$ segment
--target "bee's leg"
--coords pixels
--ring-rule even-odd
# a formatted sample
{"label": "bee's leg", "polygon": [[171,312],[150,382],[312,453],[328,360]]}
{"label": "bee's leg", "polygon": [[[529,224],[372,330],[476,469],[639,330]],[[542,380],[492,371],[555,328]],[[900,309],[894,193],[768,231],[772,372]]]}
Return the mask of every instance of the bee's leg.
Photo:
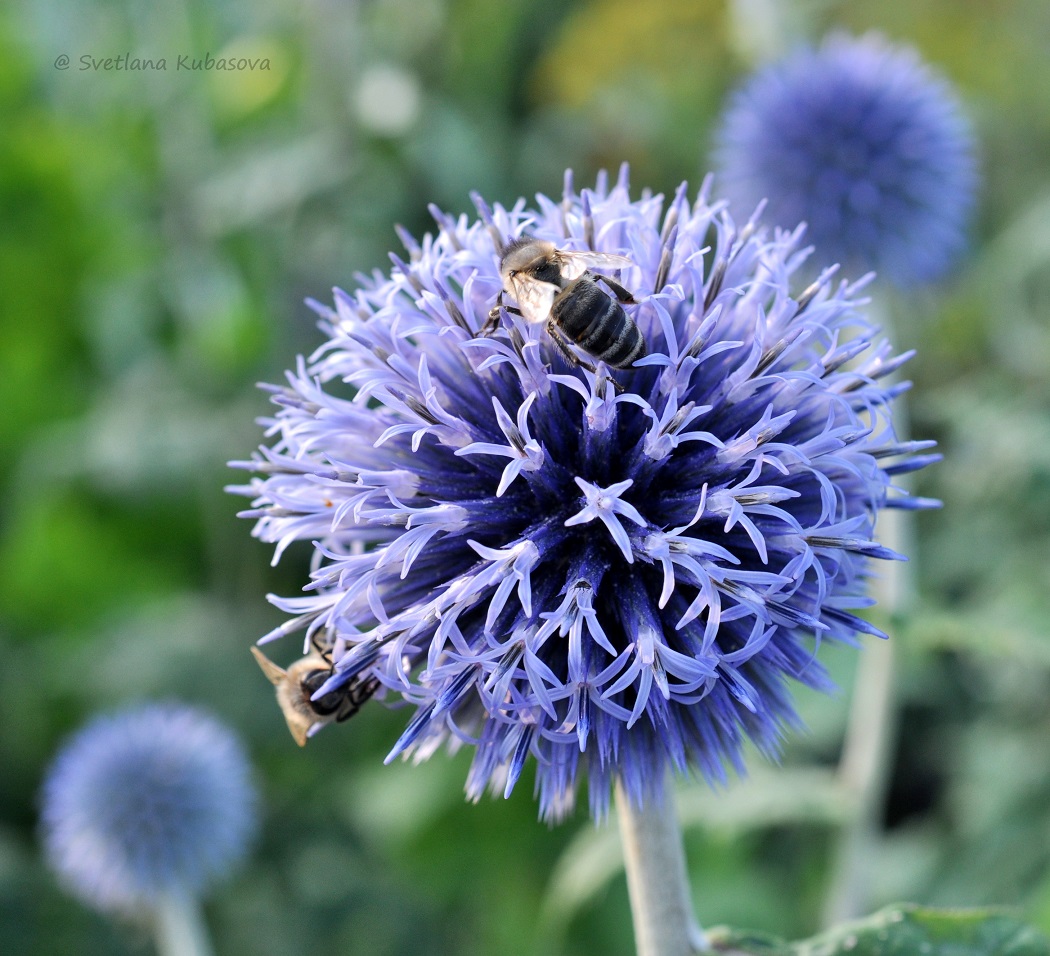
{"label": "bee's leg", "polygon": [[486,337],[490,335],[494,332],[499,319],[499,312],[498,308],[492,308],[489,313],[486,321],[478,333],[478,337]]}
{"label": "bee's leg", "polygon": [[505,306],[503,303],[503,291],[501,290],[497,298],[497,304],[490,311],[486,322],[478,334],[482,337],[488,336],[495,332],[499,322],[500,316],[500,311],[504,310],[511,314],[522,315],[520,309],[512,306]]}
{"label": "bee's leg", "polygon": [[498,293],[496,306],[491,309],[485,323],[479,331],[479,336],[484,337],[492,334],[495,330],[498,324],[500,316],[500,310],[503,306],[503,293],[502,290]]}
{"label": "bee's leg", "polygon": [[[554,320],[551,318],[547,320],[546,329],[552,340],[568,363],[574,367],[581,367],[597,375],[599,370],[594,365],[574,354],[565,340]],[[610,377],[609,380],[618,392],[623,392],[623,386]]]}
{"label": "bee's leg", "polygon": [[569,364],[574,367],[583,367],[596,372],[595,368],[584,360],[582,360],[572,352],[562,335],[553,318],[553,317],[547,319],[546,329],[550,337],[558,349]]}
{"label": "bee's leg", "polygon": [[594,274],[595,279],[599,279],[607,285],[612,291],[620,303],[625,304],[637,304],[637,300],[634,298],[632,293],[627,290],[621,285],[607,276],[598,274]]}
{"label": "bee's leg", "polygon": [[[311,636],[310,643],[313,650],[323,659],[327,662],[331,663],[332,646],[334,642],[329,639],[329,635],[318,628]],[[321,639],[323,633],[326,639],[323,643]]]}
{"label": "bee's leg", "polygon": [[352,680],[345,697],[335,715],[336,722],[343,722],[357,714],[363,704],[372,698],[381,686],[378,679],[373,676],[365,679],[355,684]]}

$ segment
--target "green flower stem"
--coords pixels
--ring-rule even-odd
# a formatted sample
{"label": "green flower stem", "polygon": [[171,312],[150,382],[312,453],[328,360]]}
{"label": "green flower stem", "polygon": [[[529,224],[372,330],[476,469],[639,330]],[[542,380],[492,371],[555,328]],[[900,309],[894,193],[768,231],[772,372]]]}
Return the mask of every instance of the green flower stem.
{"label": "green flower stem", "polygon": [[158,956],[213,956],[213,951],[203,918],[199,902],[194,898],[186,894],[171,892],[162,897],[156,907],[154,915],[154,927]]}
{"label": "green flower stem", "polygon": [[[904,617],[914,597],[915,562],[913,512],[885,508],[878,517],[877,536],[882,545],[912,557],[909,562],[882,562],[871,589],[879,607],[888,622],[890,641],[868,641],[859,660],[851,708],[838,772],[841,785],[851,799],[852,813],[841,830],[832,868],[831,886],[823,917],[826,927],[863,915],[869,911],[871,877],[891,767],[891,753],[897,730],[897,713],[894,678],[896,652],[892,630]],[[888,307],[876,298],[868,311],[890,340],[899,346]],[[907,404],[899,397],[894,408],[894,427],[899,438],[906,441],[910,431]]]}
{"label": "green flower stem", "polygon": [[616,786],[616,803],[638,956],[685,956],[710,949],[693,912],[681,834],[674,806],[671,786],[666,787],[663,803],[651,803],[641,808],[633,805],[619,780]]}
{"label": "green flower stem", "polygon": [[[851,811],[840,832],[835,852],[829,895],[825,905],[824,924],[829,927],[857,917],[868,911],[871,878],[890,766],[891,743],[896,735],[896,712],[894,688],[895,648],[891,642],[872,642],[864,650],[856,672],[856,684],[839,771],[840,784],[850,799]],[[894,547],[883,535],[879,537],[887,546]]]}

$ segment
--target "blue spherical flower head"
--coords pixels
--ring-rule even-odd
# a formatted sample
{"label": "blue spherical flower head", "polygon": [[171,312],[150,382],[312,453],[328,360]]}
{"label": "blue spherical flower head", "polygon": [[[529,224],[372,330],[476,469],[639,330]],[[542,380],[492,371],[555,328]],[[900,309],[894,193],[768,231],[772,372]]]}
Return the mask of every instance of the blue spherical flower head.
{"label": "blue spherical flower head", "polygon": [[[491,209],[478,197],[479,221],[433,211],[440,230],[419,242],[402,233],[410,261],[395,257],[392,273],[363,277],[353,295],[336,290],[334,310],[318,305],[327,342],[272,391],[280,412],[265,422],[275,443],[241,466],[259,475],[234,491],[254,497],[255,535],[283,549],[295,539],[315,541],[315,563],[307,596],[271,600],[294,617],[267,638],[303,629],[332,647],[334,673],[316,696],[372,677],[415,709],[393,751],[424,759],[443,743],[476,749],[466,789],[475,799],[488,787],[509,794],[532,755],[542,814],[555,818],[570,809],[578,776],[586,771],[592,812],[602,814],[617,776],[637,802],[659,794],[667,768],[695,770],[720,782],[748,739],[772,755],[784,728],[794,722],[790,683],[826,687],[815,645],[877,631],[850,611],[863,605],[869,558],[897,558],[872,539],[878,510],[928,504],[891,489],[891,474],[927,463],[893,435],[888,405],[903,386],[879,383],[900,364],[857,310],[857,286],[832,286],[829,273],[807,289],[792,290],[799,235],[736,224],[704,191],[690,203],[684,183],[666,210],[659,195],[630,200],[625,168],[616,184],[577,193],[568,175],[563,201]],[[623,371],[570,364],[543,325],[502,310],[496,334],[479,335],[501,289],[501,249],[525,233],[563,249],[628,256],[634,264],[611,275],[638,300],[625,308],[644,336],[648,354]]]}
{"label": "blue spherical flower head", "polygon": [[766,219],[789,228],[804,220],[819,255],[861,271],[874,268],[899,286],[936,279],[948,268],[964,246],[964,230],[973,205],[976,180],[972,132],[952,88],[909,48],[894,45],[873,33],[860,38],[832,34],[818,50],[803,50],[755,74],[732,98],[717,135],[715,157],[720,187],[733,204],[747,209],[768,198]]}
{"label": "blue spherical flower head", "polygon": [[152,704],[95,719],[68,742],[53,762],[43,786],[42,828],[47,858],[69,890],[91,905],[108,912],[130,913],[153,906],[165,893],[196,895],[224,874],[241,858],[254,827],[256,796],[247,759],[237,739],[222,723],[192,708],[175,704]]}

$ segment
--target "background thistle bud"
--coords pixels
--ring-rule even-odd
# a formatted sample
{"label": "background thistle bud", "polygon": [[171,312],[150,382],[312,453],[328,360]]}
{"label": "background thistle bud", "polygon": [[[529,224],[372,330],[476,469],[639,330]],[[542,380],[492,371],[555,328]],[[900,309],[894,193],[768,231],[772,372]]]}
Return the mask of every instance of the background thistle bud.
{"label": "background thistle bud", "polygon": [[255,825],[256,794],[244,750],[229,729],[212,717],[193,708],[173,703],[144,705],[92,720],[66,743],[50,767],[42,791],[42,828],[46,854],[52,867],[69,890],[90,905],[106,912],[133,913],[156,906],[166,894],[195,897],[226,874],[243,856]]}
{"label": "background thistle bud", "polygon": [[714,156],[719,188],[737,208],[748,208],[768,199],[767,220],[789,228],[803,221],[821,259],[841,262],[852,270],[874,269],[899,286],[932,280],[944,273],[964,246],[964,231],[973,206],[976,181],[973,134],[953,88],[909,47],[894,45],[875,33],[856,38],[834,33],[817,49],[799,51],[753,75],[733,96],[717,130]]}

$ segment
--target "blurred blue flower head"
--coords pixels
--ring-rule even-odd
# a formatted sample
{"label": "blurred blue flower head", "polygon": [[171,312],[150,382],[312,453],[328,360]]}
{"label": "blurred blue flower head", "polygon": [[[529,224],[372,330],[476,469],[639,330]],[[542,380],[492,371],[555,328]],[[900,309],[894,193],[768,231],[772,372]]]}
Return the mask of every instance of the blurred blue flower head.
{"label": "blurred blue flower head", "polygon": [[[857,286],[832,284],[830,271],[808,289],[792,291],[800,234],[736,225],[724,207],[680,188],[667,208],[659,195],[630,200],[625,167],[616,183],[576,192],[568,173],[563,201],[490,208],[478,197],[479,220],[433,212],[440,229],[418,241],[402,232],[409,259],[365,278],[353,294],[336,291],[334,309],[316,305],[328,340],[271,392],[280,411],[265,423],[274,443],[240,466],[259,474],[233,490],[254,497],[255,535],[282,550],[296,539],[314,541],[315,561],[307,596],[271,599],[294,618],[263,640],[305,628],[332,646],[335,672],[317,695],[373,676],[415,710],[391,753],[427,758],[442,743],[476,750],[466,789],[475,800],[487,787],[509,794],[532,755],[542,815],[556,819],[572,806],[577,777],[586,772],[592,813],[603,814],[617,775],[637,803],[659,793],[668,768],[695,770],[720,782],[748,739],[770,755],[793,718],[790,683],[827,686],[815,645],[878,631],[850,612],[864,605],[869,559],[898,557],[872,540],[879,509],[930,505],[891,488],[891,474],[925,465],[924,443],[899,443],[891,429],[889,403],[904,386],[879,382],[901,364],[858,310]],[[545,327],[504,311],[496,335],[479,336],[500,289],[500,248],[524,232],[571,251],[590,249],[632,258],[616,277],[640,302],[628,306],[650,353],[626,371],[573,366],[554,346]]]}
{"label": "blurred blue flower head", "polygon": [[949,83],[928,67],[911,48],[893,45],[874,33],[858,38],[835,33],[818,49],[800,51],[754,75],[731,99],[716,137],[715,161],[720,188],[733,204],[747,209],[768,198],[767,219],[789,228],[804,220],[819,256],[860,271],[875,269],[900,286],[932,280],[943,274],[964,247],[964,231],[973,205],[976,177],[972,130]]}
{"label": "blurred blue flower head", "polygon": [[151,704],[95,719],[69,741],[54,760],[43,787],[42,827],[46,852],[51,865],[71,891],[91,905],[109,912],[131,912],[153,905],[162,895],[173,892],[195,895],[226,873],[243,855],[254,828],[256,797],[247,757],[231,731],[210,716],[179,704]]}

